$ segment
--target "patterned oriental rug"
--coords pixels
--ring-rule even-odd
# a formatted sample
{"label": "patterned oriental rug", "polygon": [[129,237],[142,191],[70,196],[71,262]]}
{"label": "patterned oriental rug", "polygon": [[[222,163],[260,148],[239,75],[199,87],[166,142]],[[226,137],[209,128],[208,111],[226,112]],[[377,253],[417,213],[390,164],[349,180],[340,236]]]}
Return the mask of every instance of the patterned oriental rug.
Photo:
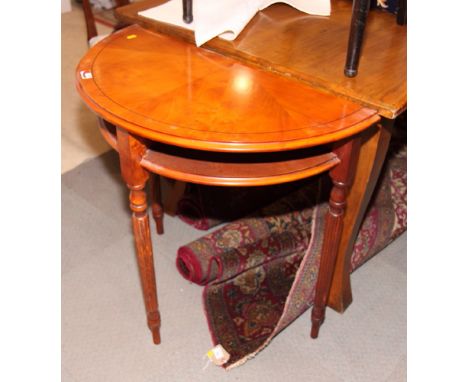
{"label": "patterned oriental rug", "polygon": [[[330,187],[327,175],[290,185],[282,190],[274,188],[268,199],[276,198],[283,193],[288,194],[242,219],[234,220],[215,231],[179,248],[176,262],[179,273],[188,280],[204,286],[203,299],[206,316],[214,345],[221,344],[231,357],[223,366],[227,369],[238,366],[253,357],[267,345],[277,333],[281,331],[312,305],[323,237],[324,219]],[[406,143],[393,141],[375,193],[364,220],[354,247],[351,263],[353,271],[381,250],[406,230]],[[221,217],[211,218],[203,212],[209,207],[224,209],[224,216],[235,215],[246,212],[250,207],[241,204],[255,205],[259,200],[258,189],[243,189],[229,206],[221,201],[230,200],[229,189],[217,190],[213,188],[203,193],[191,191],[181,200],[180,209],[181,218],[199,228],[208,228],[223,221]],[[204,203],[201,194],[206,194],[210,203]],[[210,198],[209,192],[222,194]],[[193,211],[201,213],[197,219],[193,215]]]}

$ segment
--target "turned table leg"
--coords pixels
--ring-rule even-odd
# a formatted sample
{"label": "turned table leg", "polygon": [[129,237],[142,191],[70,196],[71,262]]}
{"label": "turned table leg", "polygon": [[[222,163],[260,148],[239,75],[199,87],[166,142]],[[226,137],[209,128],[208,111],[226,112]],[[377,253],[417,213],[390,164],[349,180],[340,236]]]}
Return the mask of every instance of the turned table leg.
{"label": "turned table leg", "polygon": [[352,295],[350,279],[351,265],[351,258],[354,245],[359,230],[384,162],[388,148],[391,135],[391,128],[393,124],[393,120],[383,119],[381,123],[366,131],[361,136],[361,146],[354,181],[349,190],[347,198],[347,207],[344,214],[343,223],[344,225],[340,242],[330,293],[328,299],[328,306],[341,313],[345,311],[352,301]]}
{"label": "turned table leg", "polygon": [[151,178],[152,178],[151,184],[153,200],[152,201],[152,214],[156,224],[156,230],[159,235],[163,234],[164,232],[163,220],[164,212],[162,201],[161,184],[161,177],[157,174],[153,174]]}
{"label": "turned table leg", "polygon": [[343,228],[343,216],[346,205],[346,199],[348,188],[352,182],[356,166],[357,158],[359,154],[360,137],[339,144],[334,150],[341,162],[329,172],[333,185],[330,195],[328,212],[325,218],[324,236],[314,303],[311,316],[312,324],[311,337],[315,339],[318,335],[319,329],[324,319],[328,295],[330,288],[341,235]]}
{"label": "turned table leg", "polygon": [[140,166],[141,158],[147,148],[138,140],[125,131],[117,127],[117,143],[120,159],[120,164],[122,176],[130,191],[129,197],[132,214],[132,222],[141,282],[143,291],[148,324],[153,336],[153,343],[158,344],[161,342],[160,337],[160,316],[158,306],[155,271],[154,270],[153,256],[146,197],[145,186],[149,176],[148,172]]}

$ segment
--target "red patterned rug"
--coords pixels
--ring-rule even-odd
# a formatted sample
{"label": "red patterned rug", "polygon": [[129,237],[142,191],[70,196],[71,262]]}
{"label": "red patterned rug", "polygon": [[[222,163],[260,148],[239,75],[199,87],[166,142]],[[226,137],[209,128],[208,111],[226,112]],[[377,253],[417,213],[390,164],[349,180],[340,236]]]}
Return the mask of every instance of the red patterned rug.
{"label": "red patterned rug", "polygon": [[[301,184],[289,186],[287,195],[244,218],[233,221],[215,231],[179,248],[176,264],[182,276],[191,281],[204,286],[203,299],[213,343],[222,345],[230,355],[229,361],[222,366],[229,368],[237,366],[254,356],[270,342],[272,338],[312,305],[321,246],[325,212],[327,208],[326,197],[330,193],[327,177],[322,176]],[[374,196],[359,233],[352,256],[352,269],[354,270],[386,246],[406,229],[406,145],[398,141],[392,145]],[[191,198],[191,211],[203,212],[198,220],[184,215],[184,220],[205,228],[222,221],[221,217],[210,218],[203,214],[205,206],[199,195],[194,198],[193,193],[186,196],[182,206]],[[243,206],[242,211],[236,210],[235,204],[227,209],[239,213],[246,213],[248,206]],[[237,202],[245,204],[249,194],[244,194]],[[225,193],[212,200],[229,200]],[[275,198],[282,193],[276,190]],[[211,209],[216,210],[214,203]]]}

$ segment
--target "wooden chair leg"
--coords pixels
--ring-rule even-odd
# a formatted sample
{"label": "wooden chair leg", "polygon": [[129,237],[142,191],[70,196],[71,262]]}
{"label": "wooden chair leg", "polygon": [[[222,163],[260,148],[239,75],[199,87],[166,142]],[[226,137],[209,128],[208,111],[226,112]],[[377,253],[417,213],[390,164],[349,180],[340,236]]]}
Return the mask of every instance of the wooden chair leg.
{"label": "wooden chair leg", "polygon": [[190,24],[193,20],[193,13],[192,0],[182,0],[183,8],[183,21],[188,24]]}
{"label": "wooden chair leg", "polygon": [[317,338],[320,326],[324,321],[328,295],[330,290],[333,273],[343,227],[343,217],[346,205],[346,199],[348,188],[352,182],[359,153],[360,136],[339,145],[334,151],[341,160],[341,162],[329,172],[333,183],[333,187],[330,194],[329,207],[325,220],[324,236],[315,296],[311,317],[312,323],[311,338]]}
{"label": "wooden chair leg", "polygon": [[163,223],[164,211],[162,202],[161,183],[161,177],[157,174],[153,174],[151,178],[152,178],[151,186],[153,199],[152,202],[152,214],[156,224],[156,230],[159,235],[164,234],[164,228]]}
{"label": "wooden chair leg", "polygon": [[370,0],[353,0],[353,8],[352,15],[350,32],[348,46],[346,63],[344,72],[347,77],[353,77],[357,75],[358,71],[358,67],[361,49],[364,33],[368,13],[370,6]]}
{"label": "wooden chair leg", "polygon": [[82,3],[83,10],[85,19],[87,35],[87,41],[89,42],[92,38],[97,36],[97,30],[94,17],[92,10],[91,4],[90,4],[89,0],[83,0]]}
{"label": "wooden chair leg", "polygon": [[398,25],[406,25],[407,23],[407,0],[398,0],[397,22]]}
{"label": "wooden chair leg", "polygon": [[132,214],[132,220],[133,230],[136,247],[137,257],[147,316],[147,322],[152,334],[154,343],[159,345],[160,341],[160,318],[157,295],[156,282],[154,267],[153,256],[146,197],[145,186],[149,176],[148,172],[140,166],[141,158],[146,149],[139,141],[124,130],[117,127],[117,143],[120,159],[121,174],[130,191],[129,197]]}

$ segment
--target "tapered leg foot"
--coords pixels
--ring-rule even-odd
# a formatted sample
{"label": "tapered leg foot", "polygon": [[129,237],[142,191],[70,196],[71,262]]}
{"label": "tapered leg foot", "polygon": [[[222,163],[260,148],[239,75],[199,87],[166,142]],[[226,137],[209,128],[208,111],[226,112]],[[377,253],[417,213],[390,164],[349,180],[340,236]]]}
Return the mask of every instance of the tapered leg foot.
{"label": "tapered leg foot", "polygon": [[311,337],[312,339],[316,339],[318,336],[319,328],[319,324],[313,323],[312,326],[311,333]]}
{"label": "tapered leg foot", "polygon": [[159,328],[152,330],[153,342],[156,346],[157,345],[161,343],[160,334]]}
{"label": "tapered leg foot", "polygon": [[[155,220],[156,224],[156,231],[158,235],[160,235],[164,234],[164,228],[162,218],[161,216],[154,216],[154,212],[153,211],[153,216]],[[154,205],[153,206],[154,208]]]}
{"label": "tapered leg foot", "polygon": [[160,317],[159,312],[150,312],[152,313],[148,313],[148,325],[152,333],[153,341],[154,344],[159,344],[161,343],[160,330]]}
{"label": "tapered leg foot", "polygon": [[312,311],[312,319],[311,338],[315,339],[316,338],[318,337],[320,327],[324,320],[324,311],[320,311],[314,307]]}

